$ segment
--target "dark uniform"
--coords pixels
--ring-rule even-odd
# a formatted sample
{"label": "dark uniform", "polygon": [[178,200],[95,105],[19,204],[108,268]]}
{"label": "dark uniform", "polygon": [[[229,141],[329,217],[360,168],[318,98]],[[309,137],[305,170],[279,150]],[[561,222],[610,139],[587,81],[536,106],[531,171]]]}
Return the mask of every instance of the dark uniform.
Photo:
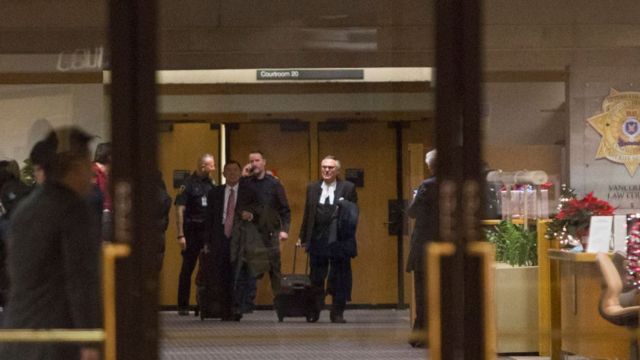
{"label": "dark uniform", "polygon": [[290,208],[286,196],[284,188],[278,179],[267,173],[264,178],[260,179],[252,177],[243,180],[243,185],[247,186],[255,196],[260,210],[257,221],[259,230],[264,238],[264,243],[268,250],[269,256],[270,268],[269,272],[273,295],[277,295],[280,290],[281,264],[279,245],[279,232],[283,231],[288,233],[291,219]]}
{"label": "dark uniform", "polygon": [[191,283],[191,277],[201,250],[207,238],[207,233],[205,225],[206,215],[208,202],[207,195],[214,186],[214,182],[207,176],[199,177],[195,172],[186,179],[179,195],[176,197],[175,204],[185,206],[183,227],[186,243],[186,248],[182,251],[183,261],[179,277],[178,298],[178,307],[182,309],[189,307],[189,303]]}

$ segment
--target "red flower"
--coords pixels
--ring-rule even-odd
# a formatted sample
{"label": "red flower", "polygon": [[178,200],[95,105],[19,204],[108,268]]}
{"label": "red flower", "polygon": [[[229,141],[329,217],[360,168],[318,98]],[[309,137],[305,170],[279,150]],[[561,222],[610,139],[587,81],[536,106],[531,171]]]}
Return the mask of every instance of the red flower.
{"label": "red flower", "polygon": [[540,185],[541,190],[542,189],[548,189],[546,190],[550,189],[553,185],[553,183],[551,182],[547,182]]}
{"label": "red flower", "polygon": [[613,215],[615,209],[607,201],[601,200],[596,197],[591,192],[582,199],[572,199],[563,203],[557,215],[555,216],[551,225],[554,231],[564,230],[569,234],[576,236],[585,235],[588,231],[591,216],[598,216]]}

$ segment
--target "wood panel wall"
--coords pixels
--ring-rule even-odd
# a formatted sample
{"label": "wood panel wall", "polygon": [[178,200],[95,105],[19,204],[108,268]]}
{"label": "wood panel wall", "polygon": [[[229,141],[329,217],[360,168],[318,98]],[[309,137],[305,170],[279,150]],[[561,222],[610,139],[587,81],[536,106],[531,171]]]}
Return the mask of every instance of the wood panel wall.
{"label": "wood panel wall", "polygon": [[[179,189],[173,189],[173,170],[195,170],[200,156],[205,153],[209,153],[216,157],[216,171],[212,176],[219,184],[220,162],[217,157],[219,153],[219,130],[212,130],[209,124],[186,123],[188,124],[174,124],[172,132],[159,132],[158,137],[159,150],[158,152],[159,164],[168,191],[174,202]],[[180,251],[176,238],[177,234],[176,229],[175,206],[172,206],[168,228],[165,238],[166,247],[162,271],[160,275],[161,288],[160,293],[160,305],[177,305],[177,295],[178,279],[182,262]],[[195,304],[195,287],[192,285],[191,298],[191,304]],[[195,279],[195,271],[192,279]]]}

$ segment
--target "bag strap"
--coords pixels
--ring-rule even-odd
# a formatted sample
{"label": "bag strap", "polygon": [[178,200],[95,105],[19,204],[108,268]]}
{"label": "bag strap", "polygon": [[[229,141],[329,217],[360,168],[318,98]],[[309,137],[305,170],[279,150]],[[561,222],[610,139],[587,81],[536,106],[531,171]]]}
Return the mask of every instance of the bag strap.
{"label": "bag strap", "polygon": [[294,250],[293,263],[292,274],[295,274],[296,265],[297,253],[297,249],[298,247],[294,245]]}
{"label": "bag strap", "polygon": [[[297,254],[298,246],[295,246],[294,244],[294,254],[293,259],[292,274],[295,274],[296,266]],[[309,256],[307,253],[305,267],[305,273],[303,274],[308,275],[309,273]]]}

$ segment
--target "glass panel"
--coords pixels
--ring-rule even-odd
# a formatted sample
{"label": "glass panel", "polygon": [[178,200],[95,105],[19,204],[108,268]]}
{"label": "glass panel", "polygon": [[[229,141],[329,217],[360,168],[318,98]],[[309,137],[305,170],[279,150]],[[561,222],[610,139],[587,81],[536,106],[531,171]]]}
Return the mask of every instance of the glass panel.
{"label": "glass panel", "polygon": [[[162,170],[168,182],[176,169],[193,170],[197,153],[212,152],[217,156],[218,175],[227,161],[234,160],[247,165],[251,151],[261,150],[266,160],[266,167],[284,187],[291,213],[288,240],[281,242],[279,270],[287,276],[295,271],[299,276],[310,270],[314,277],[326,269],[328,246],[319,253],[312,245],[311,258],[295,245],[301,235],[307,245],[324,241],[321,227],[303,228],[314,221],[321,192],[321,161],[329,154],[341,161],[340,179],[355,182],[360,216],[357,229],[358,256],[349,261],[331,262],[330,271],[343,270],[329,296],[321,296],[326,289],[288,293],[287,280],[282,279],[282,301],[290,313],[273,311],[274,294],[268,273],[257,280],[255,300],[248,305],[237,298],[230,308],[225,296],[245,288],[245,282],[232,278],[240,273],[236,264],[229,264],[225,256],[235,257],[233,241],[223,237],[221,230],[213,237],[217,270],[205,270],[208,260],[201,264],[200,287],[192,286],[189,294],[191,315],[199,302],[204,311],[197,314],[207,319],[235,319],[224,311],[246,310],[239,323],[204,324],[180,318],[176,312],[178,279],[183,261],[173,240],[182,229],[175,228],[173,210],[167,235],[167,250],[162,271],[161,302],[162,358],[203,354],[224,358],[240,353],[247,359],[267,356],[303,358],[322,352],[328,359],[356,353],[356,357],[425,358],[424,350],[414,349],[407,343],[412,337],[413,278],[405,269],[413,224],[402,214],[414,191],[429,173],[424,161],[425,151],[434,148],[434,95],[431,78],[435,51],[433,3],[424,1],[326,2],[198,1],[179,2],[161,1],[159,35],[160,84],[159,107],[162,124],[173,124],[173,135],[161,134],[160,153],[173,160]],[[189,143],[164,141],[177,133],[178,126],[198,128],[204,123],[220,124],[220,133],[204,131],[189,136]],[[198,341],[183,344],[184,326],[199,334]],[[209,148],[194,140],[219,136],[218,148]],[[344,313],[341,308],[349,292],[346,283],[351,275],[353,286]],[[316,323],[314,298],[325,302]],[[416,333],[414,338],[425,345],[426,333]],[[342,317],[347,321],[347,328],[331,322]],[[218,196],[218,203],[208,205],[221,209],[227,204]],[[231,287],[222,274],[232,272]],[[169,189],[172,197],[178,196],[178,189]],[[271,196],[273,190],[265,189],[262,196]],[[184,157],[183,147],[194,153]],[[339,196],[350,200],[350,191]],[[305,292],[310,291],[311,301],[305,300]],[[231,251],[219,244],[231,243]],[[222,225],[222,219],[214,218],[212,222]],[[266,231],[279,233],[279,227]],[[219,184],[228,180],[221,175]]]}
{"label": "glass panel", "polygon": [[[628,332],[637,322],[637,313],[630,314],[630,323],[622,321],[601,304],[601,298],[612,285],[603,282],[603,270],[613,269],[609,276],[625,285],[623,292],[630,297],[636,295],[620,260],[627,256],[613,257],[613,250],[626,251],[627,224],[625,214],[637,212],[635,171],[638,159],[636,142],[638,71],[636,56],[637,41],[630,34],[637,29],[629,14],[639,8],[636,2],[621,2],[612,7],[601,4],[570,2],[551,7],[551,2],[510,2],[488,1],[483,17],[485,73],[484,92],[485,147],[483,156],[489,170],[503,170],[489,175],[488,198],[493,199],[491,217],[516,222],[528,221],[529,230],[537,231],[537,266],[511,266],[506,262],[517,262],[525,249],[535,250],[535,236],[527,240],[520,231],[500,235],[495,232],[489,237],[501,243],[496,271],[497,344],[499,353],[537,353],[541,356],[558,356],[560,352],[586,358],[629,358],[629,343],[635,343],[636,335]],[[567,203],[570,198],[582,199],[591,192],[596,197],[611,204],[615,210],[594,207],[595,202]],[[616,218],[600,219],[604,224],[590,223],[590,216],[571,215],[579,204],[583,204],[587,215],[620,215]],[[621,266],[606,268],[596,257],[596,252],[608,253]],[[524,194],[529,193],[536,207],[524,210]],[[546,218],[554,219],[559,211],[562,219],[543,222]],[[529,244],[516,247],[516,241],[524,241]],[[623,302],[622,306],[635,305],[635,301]]]}
{"label": "glass panel", "polygon": [[[109,64],[107,37],[107,10],[105,1],[70,1],[62,3],[43,1],[5,2],[0,17],[0,143],[0,195],[1,207],[0,246],[2,250],[0,269],[0,312],[4,328],[37,329],[79,329],[92,330],[84,333],[70,333],[66,331],[41,334],[43,342],[61,343],[59,339],[69,335],[69,343],[82,343],[86,355],[96,354],[103,337],[102,326],[100,274],[101,256],[100,222],[103,215],[105,188],[97,188],[93,164],[95,147],[110,140],[110,119],[107,95],[103,81],[103,71]],[[0,358],[48,357],[55,353],[64,358],[75,358],[78,351],[76,345],[22,344],[4,344],[0,345]],[[7,340],[7,333],[0,332],[0,339]],[[24,334],[32,342],[36,335]],[[14,332],[13,340],[22,341]]]}

